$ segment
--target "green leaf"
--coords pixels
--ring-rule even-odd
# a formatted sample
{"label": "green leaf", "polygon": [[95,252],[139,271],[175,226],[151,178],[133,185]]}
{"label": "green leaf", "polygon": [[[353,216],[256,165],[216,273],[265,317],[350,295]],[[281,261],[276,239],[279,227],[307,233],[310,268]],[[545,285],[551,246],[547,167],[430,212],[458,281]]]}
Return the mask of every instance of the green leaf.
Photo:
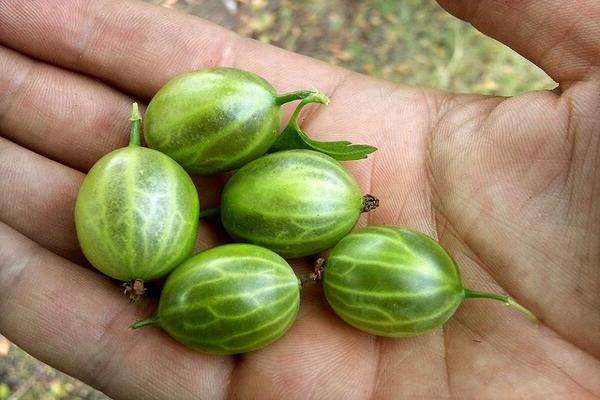
{"label": "green leaf", "polygon": [[374,147],[369,145],[357,144],[353,144],[348,141],[329,141],[331,142],[313,140],[306,134],[301,129],[298,122],[298,117],[303,107],[310,103],[328,104],[329,100],[326,96],[318,92],[313,92],[304,98],[297,107],[290,119],[287,125],[277,140],[268,151],[270,153],[286,150],[295,149],[308,149],[318,151],[328,155],[337,160],[354,160],[367,158],[368,154],[378,150]]}

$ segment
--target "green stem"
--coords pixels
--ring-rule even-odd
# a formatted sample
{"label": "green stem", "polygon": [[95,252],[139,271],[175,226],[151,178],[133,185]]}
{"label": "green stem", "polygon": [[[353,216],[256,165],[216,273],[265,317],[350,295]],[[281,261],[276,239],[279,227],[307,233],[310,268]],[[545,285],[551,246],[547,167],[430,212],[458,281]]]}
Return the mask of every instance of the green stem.
{"label": "green stem", "polygon": [[130,137],[129,146],[141,146],[141,124],[142,118],[138,108],[138,105],[135,101],[132,106],[131,123]]}
{"label": "green stem", "polygon": [[279,106],[292,101],[299,100],[303,100],[309,97],[319,97],[323,101],[317,101],[323,104],[328,104],[329,100],[326,96],[315,90],[302,90],[283,94],[275,97],[275,103]]}
{"label": "green stem", "polygon": [[143,327],[148,326],[158,325],[160,323],[160,319],[158,315],[156,315],[149,318],[132,323],[128,328],[131,329],[135,329]]}
{"label": "green stem", "polygon": [[536,316],[529,310],[517,302],[512,297],[505,295],[498,294],[489,292],[473,291],[465,288],[464,293],[465,298],[486,298],[498,300],[503,302],[507,306],[511,307],[525,315],[529,320],[536,324],[540,323],[539,322]]}
{"label": "green stem", "polygon": [[209,208],[204,210],[199,213],[199,219],[201,219],[217,215],[220,213],[220,208],[218,207],[214,208]]}
{"label": "green stem", "polygon": [[300,113],[305,106],[311,103],[317,103],[327,105],[329,102],[329,98],[319,92],[314,91],[302,99],[301,103],[298,105],[290,117],[289,121],[296,129],[300,130],[298,119]]}

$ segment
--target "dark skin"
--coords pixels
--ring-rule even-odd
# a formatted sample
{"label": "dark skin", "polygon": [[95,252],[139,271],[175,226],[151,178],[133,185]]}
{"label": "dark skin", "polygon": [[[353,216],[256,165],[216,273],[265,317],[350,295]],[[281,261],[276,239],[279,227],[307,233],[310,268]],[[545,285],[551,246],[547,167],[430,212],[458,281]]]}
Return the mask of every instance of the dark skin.
{"label": "dark skin", "polygon": [[[28,2],[5,0],[0,8],[0,232],[0,332],[34,356],[94,386],[116,399],[275,398],[321,399],[480,398],[600,398],[600,24],[600,4],[595,0],[570,1],[442,0],[449,11],[531,59],[560,84],[556,90],[504,98],[457,94],[402,86],[369,78],[242,38],[199,19],[141,3],[105,1],[81,2],[66,1]],[[233,358],[191,352],[154,327],[129,332],[126,325],[151,313],[156,303],[148,298],[132,306],[123,295],[121,285],[86,267],[73,228],[73,203],[84,174],[101,155],[126,144],[131,100],[145,102],[176,73],[213,65],[233,66],[254,71],[269,80],[280,92],[314,87],[331,96],[331,105],[307,109],[302,127],[316,138],[347,138],[356,143],[371,143],[380,149],[367,160],[346,163],[365,191],[380,197],[380,209],[362,218],[361,224],[395,224],[416,228],[437,238],[459,263],[467,288],[507,293],[535,312],[542,322],[538,327],[496,301],[469,299],[443,328],[419,337],[404,339],[375,338],[347,326],[330,311],[317,285],[303,290],[300,317],[284,337],[265,349]],[[214,205],[223,176],[198,181],[203,205]],[[217,225],[201,224],[199,250],[223,241]],[[297,263],[298,273],[308,273],[308,263]]]}

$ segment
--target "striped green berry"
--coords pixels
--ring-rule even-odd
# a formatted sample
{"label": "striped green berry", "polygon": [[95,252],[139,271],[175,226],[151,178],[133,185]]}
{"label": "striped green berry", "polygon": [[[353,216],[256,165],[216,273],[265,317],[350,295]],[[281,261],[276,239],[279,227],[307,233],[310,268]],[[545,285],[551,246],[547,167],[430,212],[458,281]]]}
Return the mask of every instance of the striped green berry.
{"label": "striped green berry", "polygon": [[161,294],[157,316],[132,324],[131,329],[149,325],[159,325],[178,341],[193,349],[204,352],[222,354],[232,354],[248,352],[264,347],[281,337],[295,321],[299,307],[299,281],[286,261],[273,252],[261,247],[247,244],[229,244],[210,249],[195,255],[176,268],[167,280]]}
{"label": "striped green berry", "polygon": [[364,200],[356,181],[340,164],[327,155],[309,150],[288,150],[274,153],[260,158],[246,165],[236,172],[224,187],[221,202],[221,219],[226,230],[235,240],[252,243],[266,247],[285,257],[299,257],[309,255],[331,247],[353,228],[365,207]]}
{"label": "striped green berry", "polygon": [[83,252],[93,266],[110,277],[121,280],[152,280],[164,276],[190,255],[196,241],[199,209],[198,195],[194,185],[187,173],[174,161],[161,152],[139,146],[139,131],[140,117],[135,107],[130,146],[113,151],[101,158],[90,170],[83,182],[77,197],[75,209],[75,223],[78,239]]}
{"label": "striped green berry", "polygon": [[149,147],[156,149],[170,156],[191,173],[208,174],[234,169],[264,154],[275,141],[279,132],[281,113],[274,88],[266,81],[253,73],[231,68],[209,68],[176,76],[155,94],[145,113],[144,133],[145,139]]}
{"label": "striped green berry", "polygon": [[500,300],[524,313],[530,318],[536,319],[531,313],[507,296],[492,293],[471,291],[464,288],[456,262],[436,241],[421,233],[408,229],[390,226],[369,226],[347,236],[336,245],[326,262],[323,274],[323,287],[326,298],[337,315],[354,327],[375,335],[394,337],[413,336],[429,331],[445,323],[454,313],[466,297],[485,297]]}

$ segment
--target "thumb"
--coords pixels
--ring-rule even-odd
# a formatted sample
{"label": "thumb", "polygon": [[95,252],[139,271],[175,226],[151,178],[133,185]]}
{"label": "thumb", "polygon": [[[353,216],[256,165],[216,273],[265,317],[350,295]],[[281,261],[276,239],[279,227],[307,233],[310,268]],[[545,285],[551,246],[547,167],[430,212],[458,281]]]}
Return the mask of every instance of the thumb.
{"label": "thumb", "polygon": [[480,31],[504,43],[543,69],[553,79],[564,87],[576,81],[584,80],[600,67],[600,2],[596,0],[583,0],[575,1],[551,0],[438,0],[439,4],[452,14],[470,23]]}

